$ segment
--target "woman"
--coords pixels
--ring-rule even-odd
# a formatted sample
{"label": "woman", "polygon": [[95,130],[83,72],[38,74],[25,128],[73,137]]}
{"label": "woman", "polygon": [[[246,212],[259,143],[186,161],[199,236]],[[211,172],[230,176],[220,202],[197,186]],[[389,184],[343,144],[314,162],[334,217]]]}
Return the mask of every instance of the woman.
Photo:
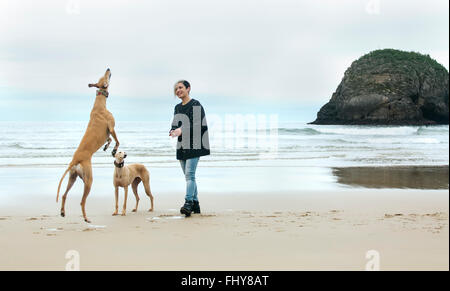
{"label": "woman", "polygon": [[174,117],[172,124],[172,128],[168,134],[172,137],[178,137],[177,146],[176,157],[180,162],[181,167],[185,176],[186,182],[186,190],[185,202],[179,212],[187,217],[190,216],[192,212],[196,213],[200,213],[200,207],[198,198],[198,194],[195,176],[197,165],[201,156],[210,155],[209,140],[205,115],[205,112],[199,101],[194,99],[189,96],[191,88],[190,83],[184,80],[179,80],[174,87],[174,93],[182,101],[175,106]]}

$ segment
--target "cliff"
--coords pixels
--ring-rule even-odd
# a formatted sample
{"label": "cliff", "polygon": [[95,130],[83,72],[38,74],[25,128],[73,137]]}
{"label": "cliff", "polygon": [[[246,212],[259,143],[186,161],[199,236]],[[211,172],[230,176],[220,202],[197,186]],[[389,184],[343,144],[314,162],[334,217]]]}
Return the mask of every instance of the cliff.
{"label": "cliff", "polygon": [[392,125],[416,125],[439,124],[449,124],[449,73],[444,67],[428,56],[413,52],[407,52],[391,49],[375,50],[353,62],[351,66],[347,69],[341,82],[328,103],[323,106],[317,114],[317,119],[311,124],[369,124]]}

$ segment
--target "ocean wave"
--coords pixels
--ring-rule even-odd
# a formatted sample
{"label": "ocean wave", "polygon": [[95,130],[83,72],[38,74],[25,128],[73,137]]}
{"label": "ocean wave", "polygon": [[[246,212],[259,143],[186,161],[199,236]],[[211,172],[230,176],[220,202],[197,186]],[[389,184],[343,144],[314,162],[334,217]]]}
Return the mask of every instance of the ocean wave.
{"label": "ocean wave", "polygon": [[[70,144],[59,144],[56,142],[52,142],[46,145],[43,141],[38,141],[34,143],[26,142],[6,142],[0,143],[0,148],[5,150],[9,149],[26,150],[34,150],[38,151],[49,150],[65,150],[73,152],[78,148],[79,143],[75,142]],[[166,151],[172,151],[172,147],[166,144],[158,143],[134,142],[136,143],[130,143],[126,146],[120,146],[125,151],[129,150],[148,153]],[[110,149],[112,149],[114,142],[110,145]]]}
{"label": "ocean wave", "polygon": [[0,148],[4,148],[4,149],[8,148],[15,149],[39,150],[52,150],[71,149],[76,149],[78,145],[74,146],[60,145],[60,146],[52,144],[51,146],[45,146],[24,142],[10,142],[6,143],[0,144]]}
{"label": "ocean wave", "polygon": [[371,138],[373,139],[368,139],[367,138],[366,143],[373,144],[440,144],[439,140],[435,138],[405,138],[407,139],[401,138]]}
{"label": "ocean wave", "polygon": [[312,128],[278,128],[278,132],[281,133],[297,134],[310,135],[318,135],[323,133],[318,130],[316,130]]}
{"label": "ocean wave", "polygon": [[422,127],[418,128],[417,133],[419,135],[425,135],[429,134],[438,135],[448,135],[449,133],[449,127],[447,126],[429,126],[425,127]]}
{"label": "ocean wave", "polygon": [[413,135],[434,134],[439,135],[444,134],[448,134],[449,130],[447,126],[424,127],[410,126],[314,126],[316,127],[296,128],[286,128],[282,127],[278,128],[278,132],[282,133],[298,135],[348,135],[352,136],[356,135],[361,136],[361,135],[384,136],[404,136]]}
{"label": "ocean wave", "polygon": [[330,134],[353,135],[359,135],[357,136],[366,135],[392,135],[396,136],[403,135],[412,135],[417,133],[419,128],[407,126],[403,127],[373,127],[351,126],[347,126],[345,127],[321,127],[315,129],[320,133]]}

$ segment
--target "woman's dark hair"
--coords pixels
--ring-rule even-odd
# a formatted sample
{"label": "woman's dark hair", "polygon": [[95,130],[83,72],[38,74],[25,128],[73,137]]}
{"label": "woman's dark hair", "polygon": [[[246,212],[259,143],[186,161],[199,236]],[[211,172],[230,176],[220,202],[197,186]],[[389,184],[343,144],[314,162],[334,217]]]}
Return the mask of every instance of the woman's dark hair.
{"label": "woman's dark hair", "polygon": [[184,88],[189,89],[191,86],[189,82],[185,80],[179,80],[179,81],[175,83],[174,88],[174,94],[176,90],[176,88],[175,88],[177,84],[181,83],[186,87]]}

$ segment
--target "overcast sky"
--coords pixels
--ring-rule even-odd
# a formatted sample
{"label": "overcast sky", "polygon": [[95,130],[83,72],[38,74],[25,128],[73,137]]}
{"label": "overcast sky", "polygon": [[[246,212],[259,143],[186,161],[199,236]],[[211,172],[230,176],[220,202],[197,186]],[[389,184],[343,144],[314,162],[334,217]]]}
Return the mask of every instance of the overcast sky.
{"label": "overcast sky", "polygon": [[[394,48],[428,54],[449,69],[449,0],[414,1],[408,0],[307,0],[300,1],[266,0],[226,0],[96,1],[72,0],[38,1],[0,0],[0,92],[2,116],[0,120],[81,119],[76,110],[89,112],[95,92],[87,87],[88,82],[96,82],[108,67],[112,70],[110,93],[117,103],[111,105],[119,111],[135,110],[136,115],[148,114],[154,116],[152,109],[159,112],[162,105],[171,113],[177,100],[173,98],[172,87],[177,79],[188,79],[192,85],[192,96],[209,105],[216,111],[238,108],[240,103],[249,108],[254,104],[269,112],[264,106],[286,108],[295,116],[295,107],[300,111],[310,107],[314,111],[329,100],[351,62],[372,50],[384,48]],[[74,111],[72,115],[64,112],[68,106]]]}

